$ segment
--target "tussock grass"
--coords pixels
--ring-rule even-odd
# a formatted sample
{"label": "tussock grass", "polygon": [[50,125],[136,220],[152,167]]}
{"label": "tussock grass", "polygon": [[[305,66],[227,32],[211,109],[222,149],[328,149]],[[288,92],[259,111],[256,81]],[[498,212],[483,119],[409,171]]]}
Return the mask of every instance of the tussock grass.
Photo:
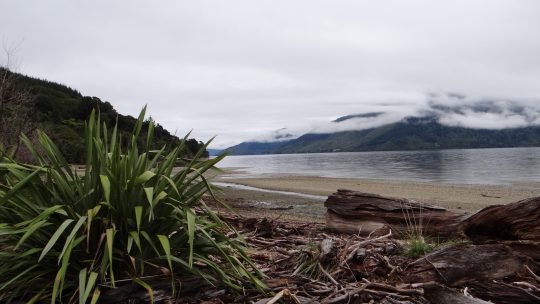
{"label": "tussock grass", "polygon": [[425,238],[421,236],[412,236],[407,239],[406,240],[406,248],[405,254],[410,257],[415,259],[424,256],[429,253],[434,249],[434,246],[425,240]]}
{"label": "tussock grass", "polygon": [[[201,148],[195,156],[189,159],[185,144],[187,136],[179,146],[151,150],[155,123],[149,120],[147,131],[142,129],[145,113],[143,108],[130,138],[121,138],[116,127],[109,131],[98,116],[93,112],[85,126],[86,160],[84,174],[79,174],[66,161],[61,152],[45,133],[39,132],[36,146],[23,135],[22,140],[34,157],[36,164],[23,164],[5,156],[0,160],[0,302],[26,301],[32,303],[44,301],[78,303],[96,302],[104,288],[115,287],[118,281],[126,279],[151,291],[151,284],[146,277],[161,276],[170,279],[172,293],[176,291],[179,276],[199,276],[212,283],[222,283],[231,288],[239,290],[246,281],[262,288],[261,274],[246,255],[242,242],[225,236],[226,226],[203,202],[203,195],[212,193],[213,186],[202,175],[223,158],[201,159],[208,144]],[[172,169],[180,162],[180,170]]]}
{"label": "tussock grass", "polygon": [[424,235],[424,226],[428,224],[423,222],[423,209],[419,208],[416,212],[414,207],[404,204],[403,203],[402,208],[403,216],[405,220],[407,228],[404,234],[404,238],[406,247],[405,254],[410,257],[415,259],[424,256],[432,251],[434,247]]}

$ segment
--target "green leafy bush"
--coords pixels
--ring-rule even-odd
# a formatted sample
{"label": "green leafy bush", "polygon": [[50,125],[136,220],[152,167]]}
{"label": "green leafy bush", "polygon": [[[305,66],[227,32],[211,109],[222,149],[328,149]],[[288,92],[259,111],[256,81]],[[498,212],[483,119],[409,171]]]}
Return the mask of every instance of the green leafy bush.
{"label": "green leafy bush", "polygon": [[[142,110],[126,147],[121,145],[122,140],[115,126],[111,133],[93,112],[85,126],[86,166],[83,172],[77,172],[65,159],[60,151],[45,133],[39,131],[37,148],[23,135],[23,140],[35,159],[38,165],[22,164],[4,156],[0,163],[0,302],[23,301],[36,302],[45,300],[71,302],[78,298],[80,303],[97,300],[105,288],[115,287],[119,280],[128,280],[150,290],[151,286],[145,277],[161,276],[170,279],[173,293],[178,277],[196,275],[212,283],[222,282],[231,288],[240,289],[242,284],[249,282],[261,288],[260,273],[245,254],[242,242],[225,236],[226,226],[205,204],[202,197],[213,189],[202,174],[213,167],[222,157],[200,160],[208,143],[191,159],[186,159],[185,140],[173,149],[150,150],[155,126],[151,120],[145,133],[145,148],[139,150],[137,143],[141,138],[145,109]],[[176,167],[181,159],[181,167]]]}

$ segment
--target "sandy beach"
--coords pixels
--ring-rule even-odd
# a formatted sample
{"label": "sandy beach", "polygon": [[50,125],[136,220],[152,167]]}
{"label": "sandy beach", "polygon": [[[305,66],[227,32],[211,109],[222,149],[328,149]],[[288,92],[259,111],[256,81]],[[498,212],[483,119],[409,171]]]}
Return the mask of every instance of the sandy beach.
{"label": "sandy beach", "polygon": [[[233,173],[225,178],[219,177],[215,180],[235,184],[245,185],[258,188],[299,193],[322,196],[327,196],[339,189],[348,189],[394,197],[402,197],[440,206],[458,212],[472,212],[493,204],[503,204],[526,198],[540,195],[540,184],[534,183],[507,185],[458,185],[434,183],[424,183],[404,181],[353,179],[286,175],[251,178],[236,177]],[[255,212],[265,212],[295,218],[302,218],[307,217],[318,220],[323,218],[325,210],[321,200],[317,200],[278,193],[261,192],[252,190],[238,189],[232,187],[225,187],[222,195],[230,202],[235,202]]]}

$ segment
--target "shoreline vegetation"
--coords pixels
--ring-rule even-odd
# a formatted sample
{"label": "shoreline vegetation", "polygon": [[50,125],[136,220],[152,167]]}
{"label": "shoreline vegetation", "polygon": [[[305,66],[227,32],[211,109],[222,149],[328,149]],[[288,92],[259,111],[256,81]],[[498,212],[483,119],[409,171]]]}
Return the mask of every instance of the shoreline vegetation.
{"label": "shoreline vegetation", "polygon": [[[186,289],[185,283],[194,280],[206,286],[221,286],[235,295],[247,288],[263,292],[267,286],[260,280],[265,276],[246,253],[243,239],[235,235],[227,235],[231,227],[200,199],[212,189],[203,174],[223,158],[206,159],[204,155],[209,142],[201,147],[195,155],[191,155],[186,147],[188,140],[187,136],[177,145],[156,150],[152,149],[156,124],[151,119],[145,121],[146,106],[141,111],[131,134],[124,143],[117,124],[110,130],[94,110],[85,124],[85,164],[83,172],[69,163],[60,150],[46,133],[37,130],[37,144],[22,134],[22,141],[35,160],[32,164],[18,161],[6,153],[0,153],[0,303],[57,303],[132,303],[128,297],[133,291],[144,290],[152,303],[164,291],[168,299],[174,299]],[[117,293],[134,289],[123,296]]]}
{"label": "shoreline vegetation", "polygon": [[[24,133],[33,140],[36,128],[48,133],[68,162],[81,164],[85,163],[85,122],[93,110],[99,112],[101,120],[110,128],[116,125],[118,134],[123,138],[125,146],[137,122],[137,118],[132,116],[119,113],[112,103],[97,97],[83,95],[78,91],[63,84],[17,73],[6,67],[0,65],[0,103],[2,107],[0,114],[0,142],[9,152],[14,153],[18,160],[32,161],[32,156],[18,140],[19,134]],[[154,128],[152,149],[160,149],[163,145],[172,146],[179,145],[183,139],[172,133],[156,122]],[[192,158],[205,143],[193,138],[188,138],[185,144]],[[148,128],[150,122],[147,118],[143,123],[143,136]],[[142,149],[143,140],[139,140],[139,149]],[[208,156],[207,150],[203,156]]]}

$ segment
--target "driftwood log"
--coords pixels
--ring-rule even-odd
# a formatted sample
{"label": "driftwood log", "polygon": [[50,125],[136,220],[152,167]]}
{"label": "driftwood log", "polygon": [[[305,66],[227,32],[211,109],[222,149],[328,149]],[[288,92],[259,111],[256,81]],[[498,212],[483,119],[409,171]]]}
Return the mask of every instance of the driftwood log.
{"label": "driftwood log", "polygon": [[535,197],[504,205],[496,205],[487,207],[470,216],[460,225],[460,229],[472,240],[476,242],[491,240],[505,240],[510,241],[521,240],[540,241],[540,197]]}
{"label": "driftwood log", "polygon": [[[468,287],[469,291],[471,295],[477,295],[489,300],[493,303],[502,304],[519,304],[540,303],[540,297],[538,291],[533,291],[538,287],[536,287],[524,282],[515,282],[511,284],[503,282],[475,282]],[[532,287],[532,290],[528,287]]]}
{"label": "driftwood log", "polygon": [[431,284],[425,287],[424,288],[425,294],[425,298],[432,303],[443,304],[491,304],[494,302],[488,302],[474,297],[470,295],[465,295],[447,287],[443,285],[437,284]]}
{"label": "driftwood log", "polygon": [[514,275],[523,270],[528,261],[526,257],[515,252],[508,246],[497,244],[480,245],[466,244],[460,244],[455,246],[444,248],[419,259],[407,267],[407,271],[408,275],[406,280],[413,283],[422,282],[437,282],[452,287],[463,286],[476,281],[484,282],[488,281],[499,280]]}
{"label": "driftwood log", "polygon": [[420,232],[425,235],[436,237],[449,238],[467,237],[475,242],[481,242],[489,240],[499,240],[510,241],[523,240],[540,241],[540,197],[531,198],[504,205],[496,205],[487,207],[471,215],[454,213],[443,208],[414,201],[409,199],[386,197],[378,195],[346,190],[339,190],[326,200],[325,205],[327,207],[326,222],[328,228],[338,232],[368,235],[379,230],[390,229],[395,232],[402,233]]}
{"label": "driftwood log", "polygon": [[326,222],[328,228],[337,232],[367,235],[377,231],[383,231],[390,229],[397,233],[415,232],[419,229],[423,233],[434,236],[453,237],[461,234],[459,226],[467,216],[451,212],[441,207],[420,203],[410,199],[388,197],[372,194],[340,189],[326,200],[325,207],[327,207]]}

